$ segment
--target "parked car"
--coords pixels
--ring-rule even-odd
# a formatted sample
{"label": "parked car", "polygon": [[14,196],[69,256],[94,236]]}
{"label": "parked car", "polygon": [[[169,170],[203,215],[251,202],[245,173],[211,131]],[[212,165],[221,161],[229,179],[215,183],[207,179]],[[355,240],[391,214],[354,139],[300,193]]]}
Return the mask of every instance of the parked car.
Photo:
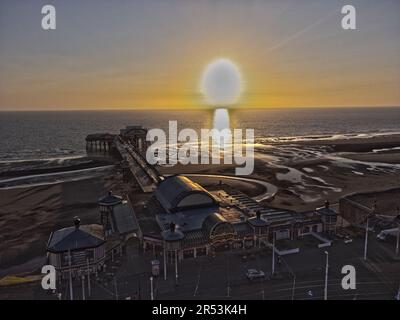
{"label": "parked car", "polygon": [[248,269],[246,273],[246,277],[250,280],[263,279],[265,279],[265,273],[261,270],[252,269]]}
{"label": "parked car", "polygon": [[382,241],[386,241],[390,239],[391,238],[396,238],[398,233],[398,228],[394,228],[390,229],[382,230],[377,236],[378,239]]}
{"label": "parked car", "polygon": [[348,236],[346,236],[344,240],[344,243],[347,244],[352,242],[354,240]]}

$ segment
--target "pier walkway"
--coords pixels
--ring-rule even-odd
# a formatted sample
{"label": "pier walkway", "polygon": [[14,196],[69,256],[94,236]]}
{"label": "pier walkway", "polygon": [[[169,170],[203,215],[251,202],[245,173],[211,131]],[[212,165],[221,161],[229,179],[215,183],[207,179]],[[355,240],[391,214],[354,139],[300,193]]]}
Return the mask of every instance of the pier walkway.
{"label": "pier walkway", "polygon": [[146,160],[136,149],[129,141],[126,141],[119,136],[117,136],[114,142],[116,149],[120,154],[123,160],[125,160],[128,165],[130,171],[139,185],[143,192],[150,192],[154,191],[157,185],[161,180],[161,176],[157,169],[148,163]]}

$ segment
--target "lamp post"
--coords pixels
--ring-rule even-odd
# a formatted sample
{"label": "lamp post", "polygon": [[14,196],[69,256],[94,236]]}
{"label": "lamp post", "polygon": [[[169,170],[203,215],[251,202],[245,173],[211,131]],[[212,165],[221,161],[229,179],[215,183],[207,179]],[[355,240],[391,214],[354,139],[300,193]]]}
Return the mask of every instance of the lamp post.
{"label": "lamp post", "polygon": [[296,276],[297,275],[293,274],[293,279],[292,294],[292,301],[294,300],[295,290],[296,280]]}
{"label": "lamp post", "polygon": [[281,259],[284,263],[289,272],[292,276],[293,278],[292,291],[291,296],[291,300],[294,300],[295,291],[296,279],[296,275],[293,270],[288,264],[284,258],[281,258]]}
{"label": "lamp post", "polygon": [[275,233],[274,230],[272,234],[273,238],[273,242],[272,255],[272,275],[276,274],[275,273]]}
{"label": "lamp post", "polygon": [[366,224],[365,238],[364,251],[364,259],[366,262],[367,258],[368,240],[369,222],[370,217],[375,213],[377,208],[377,203],[375,198],[374,203],[372,208],[372,212],[367,215]]}
{"label": "lamp post", "polygon": [[164,239],[164,244],[166,248],[165,252],[164,250],[164,279],[166,279],[166,260],[165,262],[166,255],[165,253],[168,252],[174,253],[175,267],[175,284],[177,287],[178,283],[178,252],[181,248],[181,243],[184,238],[184,235],[181,231],[176,228],[176,224],[172,222],[170,224],[170,228],[162,232],[162,235]]}
{"label": "lamp post", "polygon": [[88,285],[88,297],[92,296],[91,295],[91,290],[90,275],[89,259],[88,257],[87,260],[87,269]]}
{"label": "lamp post", "polygon": [[74,300],[73,295],[72,277],[72,265],[71,250],[68,251],[69,261],[69,282],[70,296],[70,300]]}
{"label": "lamp post", "polygon": [[369,216],[367,216],[366,225],[365,235],[364,252],[364,260],[367,260],[367,256],[368,242],[368,237],[369,221]]}
{"label": "lamp post", "polygon": [[178,285],[178,253],[176,249],[175,252],[175,284]]}
{"label": "lamp post", "polygon": [[167,280],[167,263],[166,259],[167,259],[166,255],[167,255],[166,247],[166,243],[165,240],[163,245],[164,247],[163,253],[164,271],[164,280]]}
{"label": "lamp post", "polygon": [[115,274],[114,276],[114,282],[115,296],[115,300],[119,300],[118,292],[117,281]]}
{"label": "lamp post", "polygon": [[85,300],[85,276],[83,273],[81,278],[82,282],[82,300]]}
{"label": "lamp post", "polygon": [[400,256],[399,255],[400,243],[400,223],[398,223],[397,241],[396,246],[396,257]]}
{"label": "lamp post", "polygon": [[396,222],[398,227],[397,238],[395,254],[395,257],[397,257],[399,256],[400,244],[400,207],[397,207],[397,217],[396,215],[395,220]]}
{"label": "lamp post", "polygon": [[138,300],[141,300],[141,283],[140,279],[141,281],[140,275],[142,274],[139,274],[138,277]]}
{"label": "lamp post", "polygon": [[324,296],[324,300],[327,300],[328,298],[328,278],[329,262],[329,254],[326,250],[325,252],[326,256],[326,260],[325,275],[325,283]]}
{"label": "lamp post", "polygon": [[231,250],[231,246],[229,249],[229,254],[226,261],[227,261],[227,266],[226,264],[227,270],[226,272],[227,276],[227,297],[230,297],[231,293],[231,289],[230,276],[230,256],[232,251]]}
{"label": "lamp post", "polygon": [[154,300],[154,293],[153,282],[153,278],[151,275],[150,279],[151,291],[151,300]]}

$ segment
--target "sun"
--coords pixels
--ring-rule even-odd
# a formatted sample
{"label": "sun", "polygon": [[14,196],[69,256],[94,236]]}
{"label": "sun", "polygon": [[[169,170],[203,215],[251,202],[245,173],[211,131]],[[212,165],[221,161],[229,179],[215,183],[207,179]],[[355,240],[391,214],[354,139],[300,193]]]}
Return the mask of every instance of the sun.
{"label": "sun", "polygon": [[201,82],[201,92],[204,96],[205,102],[209,105],[216,107],[228,107],[237,103],[242,93],[243,87],[242,75],[238,67],[235,63],[228,59],[222,58],[224,59],[218,59],[207,65],[203,72]]}

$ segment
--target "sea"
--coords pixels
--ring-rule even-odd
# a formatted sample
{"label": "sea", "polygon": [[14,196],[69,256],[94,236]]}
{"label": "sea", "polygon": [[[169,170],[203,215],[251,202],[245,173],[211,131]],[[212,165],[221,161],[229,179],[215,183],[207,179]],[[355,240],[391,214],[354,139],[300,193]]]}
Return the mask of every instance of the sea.
{"label": "sea", "polygon": [[[147,128],[156,128],[167,129],[170,120],[177,121],[178,129],[191,128],[198,130],[202,128],[211,128],[215,122],[215,110],[203,109],[205,110],[176,110],[80,111],[0,112],[0,163],[7,163],[24,161],[61,159],[85,156],[85,138],[88,134],[105,132],[118,133],[121,128],[130,125],[141,125]],[[255,130],[255,139],[264,143],[270,141],[291,141],[299,139],[332,139],[357,136],[371,136],[379,134],[391,134],[400,133],[400,107],[359,107],[355,108],[328,108],[258,109],[254,110],[245,108],[229,110],[229,121],[231,128],[250,128]]]}

